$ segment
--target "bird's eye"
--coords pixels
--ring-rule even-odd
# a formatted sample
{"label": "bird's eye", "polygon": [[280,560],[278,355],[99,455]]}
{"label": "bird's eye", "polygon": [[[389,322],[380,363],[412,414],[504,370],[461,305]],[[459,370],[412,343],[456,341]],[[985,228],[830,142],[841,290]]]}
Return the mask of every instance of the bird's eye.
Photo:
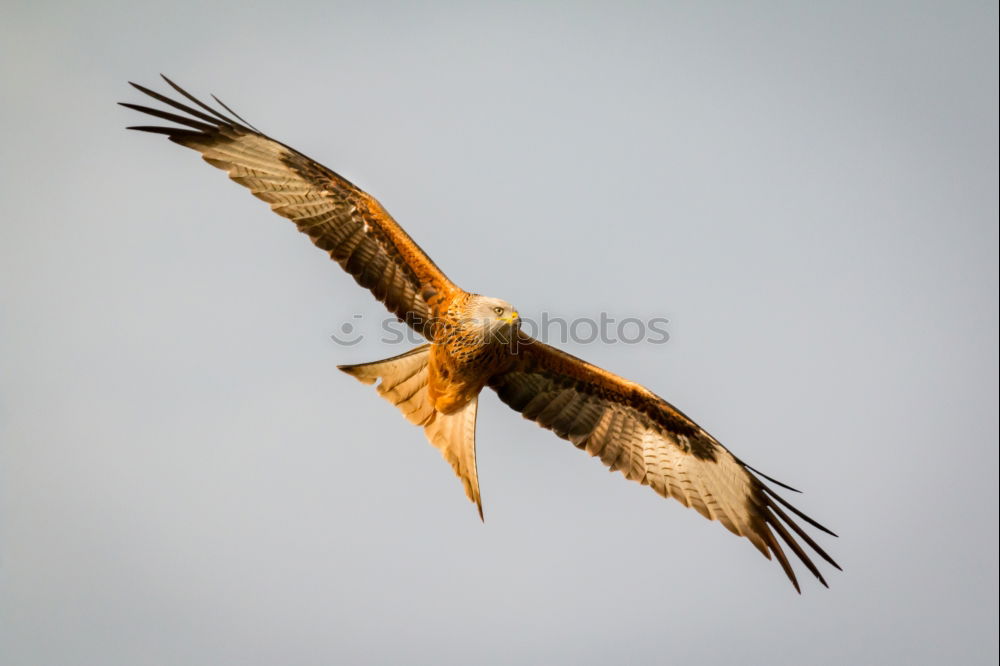
{"label": "bird's eye", "polygon": [[497,315],[503,315],[504,311],[504,308],[500,307],[494,307],[493,310]]}

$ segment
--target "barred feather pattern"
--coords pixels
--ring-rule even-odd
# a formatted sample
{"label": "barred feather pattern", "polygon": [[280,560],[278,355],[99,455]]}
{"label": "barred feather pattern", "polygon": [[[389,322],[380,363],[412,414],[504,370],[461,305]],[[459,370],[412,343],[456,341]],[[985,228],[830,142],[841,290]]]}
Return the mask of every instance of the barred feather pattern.
{"label": "barred feather pattern", "polygon": [[395,315],[429,338],[436,307],[450,300],[458,290],[375,199],[336,173],[293,149],[257,131],[243,121],[229,117],[198,100],[165,77],[174,90],[191,102],[186,104],[136,84],[131,84],[143,93],[181,112],[180,114],[140,105],[123,103],[126,107],[182,126],[135,126],[131,129],[166,135],[171,141],[200,152],[208,163],[225,171],[236,182],[248,188],[254,196],[268,203],[274,212],[290,220],[319,247],[324,250]]}
{"label": "barred feather pattern", "polygon": [[839,569],[835,561],[783,510],[783,506],[823,532],[833,533],[786,502],[723,446],[680,411],[645,388],[522,334],[514,367],[491,378],[489,385],[507,406],[602,461],[612,471],[620,471],[627,479],[649,486],[661,496],[674,499],[711,520],[717,520],[733,533],[746,538],[769,560],[774,555],[797,591],[800,586],[782,545],[782,541],[822,584],[827,584],[819,570],[792,532],[825,560]]}
{"label": "barred feather pattern", "polygon": [[462,309],[478,296],[457,288],[375,199],[333,171],[257,130],[214,96],[225,113],[204,103],[164,77],[183,102],[138,85],[133,87],[174,111],[126,103],[127,107],[175,125],[136,126],[129,129],[164,135],[174,142],[195,150],[294,224],[390,310],[433,343],[383,361],[340,368],[367,384],[377,383],[377,393],[397,407],[411,423],[418,424],[462,480],[466,493],[482,514],[475,455],[475,429],[479,390],[488,384],[509,407],[599,459],[611,469],[691,508],[748,540],[769,559],[775,557],[797,591],[800,586],[784,548],[788,548],[823,585],[827,584],[806,547],[836,568],[840,568],[797,521],[834,534],[781,497],[764,480],[794,491],[742,462],[685,414],[643,387],[519,333],[506,345],[484,345],[475,331],[461,329]]}

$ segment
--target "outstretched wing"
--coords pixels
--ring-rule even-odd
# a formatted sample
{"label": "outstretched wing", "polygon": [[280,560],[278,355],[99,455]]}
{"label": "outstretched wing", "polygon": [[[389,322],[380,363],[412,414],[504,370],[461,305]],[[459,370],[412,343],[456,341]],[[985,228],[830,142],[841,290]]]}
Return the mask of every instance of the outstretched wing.
{"label": "outstretched wing", "polygon": [[226,171],[233,180],[249,188],[255,196],[271,204],[272,211],[289,219],[319,247],[324,250],[395,315],[428,338],[436,305],[449,299],[456,288],[443,273],[376,200],[334,172],[293,149],[258,132],[217,99],[218,103],[235,118],[230,117],[196,99],[164,76],[172,88],[195,106],[190,106],[134,83],[134,88],[183,113],[179,114],[134,104],[122,103],[126,107],[178,124],[183,127],[137,126],[128,129],[164,134],[176,143],[199,151],[207,162]]}
{"label": "outstretched wing", "polygon": [[788,514],[785,509],[824,532],[834,534],[790,505],[768,486],[748,467],[684,414],[643,387],[522,334],[513,368],[492,378],[489,383],[506,405],[603,461],[612,471],[619,470],[629,479],[651,487],[662,496],[674,498],[708,518],[719,521],[731,531],[750,540],[769,560],[773,552],[792,584],[799,590],[796,576],[775,533],[825,586],[826,582],[794,534],[834,567],[841,568]]}

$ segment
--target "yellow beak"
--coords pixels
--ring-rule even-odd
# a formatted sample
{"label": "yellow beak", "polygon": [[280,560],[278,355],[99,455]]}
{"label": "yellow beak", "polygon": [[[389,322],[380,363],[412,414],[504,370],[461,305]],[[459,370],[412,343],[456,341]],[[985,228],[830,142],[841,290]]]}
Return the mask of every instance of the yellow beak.
{"label": "yellow beak", "polygon": [[512,324],[516,322],[519,318],[519,314],[515,311],[511,311],[500,318],[500,320],[507,324]]}

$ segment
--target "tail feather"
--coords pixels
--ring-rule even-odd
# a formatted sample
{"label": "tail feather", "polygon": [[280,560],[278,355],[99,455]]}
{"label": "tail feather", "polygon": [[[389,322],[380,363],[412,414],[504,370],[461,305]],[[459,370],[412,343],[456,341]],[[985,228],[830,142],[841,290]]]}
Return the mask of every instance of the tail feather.
{"label": "tail feather", "polygon": [[476,504],[481,521],[484,517],[479,488],[475,453],[475,432],[478,396],[460,409],[450,414],[436,413],[434,420],[425,427],[425,433],[432,444],[439,449],[444,457],[452,466],[455,472],[462,480],[467,497]]}
{"label": "tail feather", "polygon": [[435,412],[434,408],[427,396],[426,389],[428,375],[429,345],[425,344],[398,356],[370,363],[337,366],[339,369],[353,376],[363,383],[370,385],[380,380],[376,388],[379,394],[398,408],[410,422],[416,425],[426,425],[433,420]]}
{"label": "tail feather", "polygon": [[410,422],[423,427],[428,441],[438,449],[462,481],[468,498],[475,503],[482,521],[483,513],[475,456],[475,431],[478,397],[473,399],[462,408],[449,414],[436,411],[427,393],[429,352],[431,345],[423,345],[401,355],[375,362],[337,367],[367,385],[378,383],[376,389],[381,396],[397,407]]}

